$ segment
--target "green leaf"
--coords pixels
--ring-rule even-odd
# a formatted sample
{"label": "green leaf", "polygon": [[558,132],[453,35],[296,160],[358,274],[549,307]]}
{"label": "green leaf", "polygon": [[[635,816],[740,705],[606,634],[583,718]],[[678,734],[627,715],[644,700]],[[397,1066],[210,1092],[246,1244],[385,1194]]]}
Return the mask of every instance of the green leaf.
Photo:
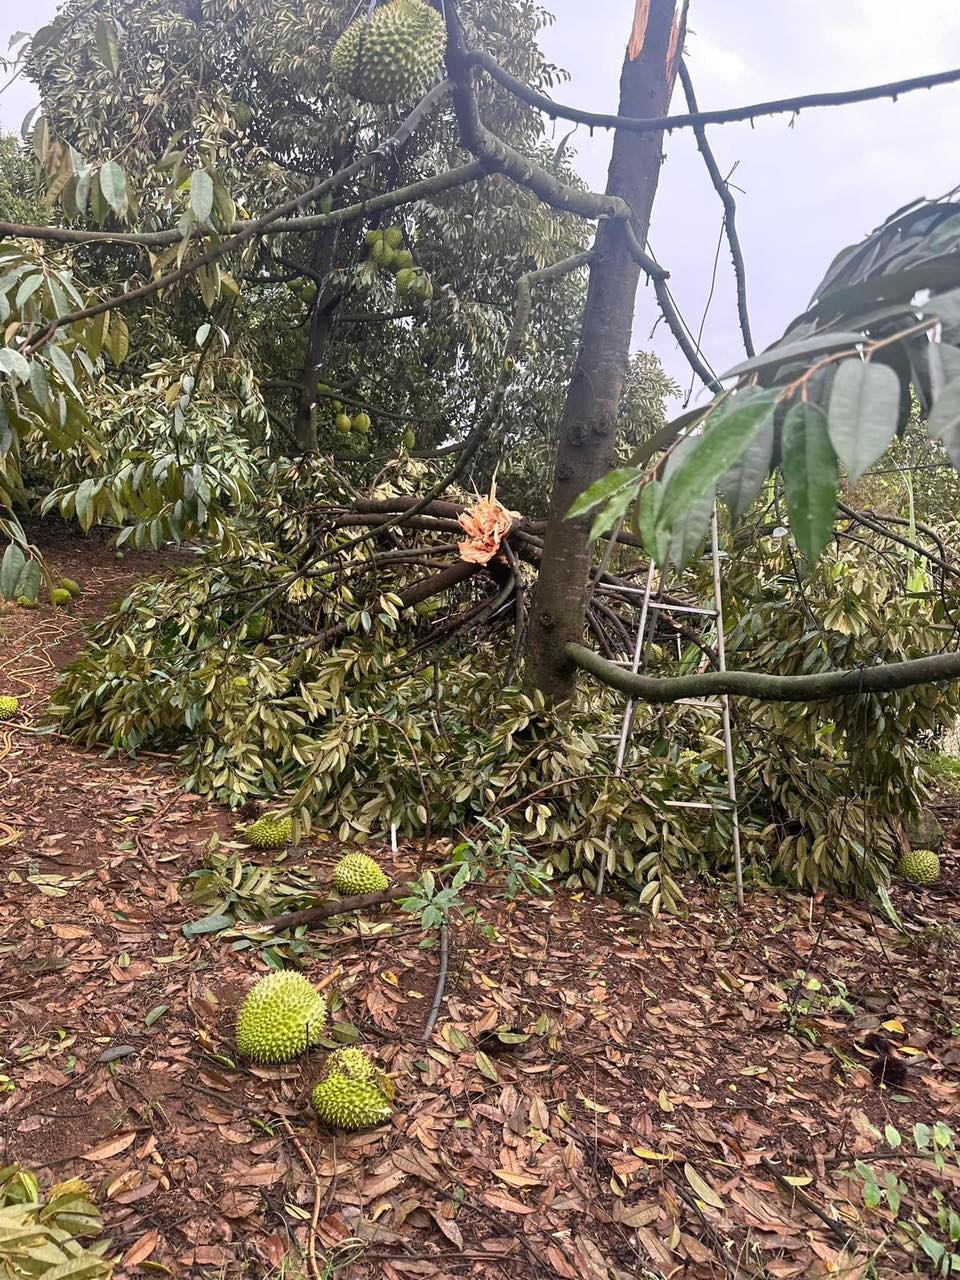
{"label": "green leaf", "polygon": [[161,1004],[152,1008],[145,1017],[144,1022],[147,1028],[153,1026],[167,1011],[169,1006]]}
{"label": "green leaf", "polygon": [[115,366],[119,366],[127,356],[129,349],[129,331],[123,316],[118,312],[114,312],[109,327],[107,338],[107,347],[111,360]]}
{"label": "green leaf", "polygon": [[805,357],[834,351],[862,343],[864,339],[862,333],[851,330],[825,332],[797,342],[777,344],[765,351],[733,367],[721,376],[721,381],[737,376],[794,361],[803,362]]}
{"label": "green leaf", "polygon": [[658,526],[670,529],[677,518],[707,493],[711,493],[720,477],[734,465],[744,451],[773,418],[778,392],[749,389],[721,401],[706,422],[704,433],[695,439],[695,444],[682,464],[666,483],[658,517]]}
{"label": "green leaf", "polygon": [[101,168],[98,177],[100,191],[108,204],[118,218],[122,216],[127,206],[126,176],[123,169],[116,161],[108,161]]}
{"label": "green leaf", "polygon": [[214,914],[193,922],[186,923],[182,929],[184,936],[190,938],[201,935],[219,932],[232,926],[233,920],[230,916],[219,914]]}
{"label": "green leaf", "polygon": [[96,46],[101,59],[106,67],[115,75],[119,72],[120,62],[117,35],[113,22],[106,18],[100,18],[97,23],[94,35]]}
{"label": "green leaf", "polygon": [[832,384],[828,415],[829,438],[836,454],[847,470],[851,484],[855,484],[860,477],[883,453],[896,432],[900,403],[900,382],[893,370],[886,365],[852,359],[841,362]]}
{"label": "green leaf", "polygon": [[22,570],[15,589],[15,598],[25,596],[32,604],[37,598],[41,581],[41,572],[39,563],[32,559],[27,561]]}
{"label": "green leaf", "polygon": [[669,534],[658,535],[657,518],[663,493],[663,482],[656,480],[647,482],[641,490],[633,513],[633,531],[641,541],[648,555],[657,563],[662,563],[668,554],[669,544]]}
{"label": "green leaf", "polygon": [[960,469],[960,376],[948,382],[937,397],[929,414],[927,422],[928,433],[933,437],[941,440],[953,466]]}
{"label": "green leaf", "polygon": [[634,467],[623,467],[607,473],[596,481],[575,500],[567,513],[566,519],[574,519],[589,512],[623,490],[632,487],[642,474]]}
{"label": "green leaf", "polygon": [[[714,503],[714,495],[712,488],[682,512],[673,523],[667,556],[670,563],[681,570],[701,545],[712,514]],[[663,472],[663,483],[667,484],[671,476],[682,466],[685,459],[697,444],[697,438],[691,437],[681,442],[668,460]]]}
{"label": "green leaf", "polygon": [[770,471],[774,440],[774,426],[771,419],[762,429],[733,466],[720,479],[718,487],[723,500],[734,519],[738,519],[748,510],[760,491]]}
{"label": "green leaf", "polygon": [[210,174],[204,170],[196,170],[191,176],[189,201],[190,207],[199,223],[204,226],[208,226],[214,203],[214,185]]}
{"label": "green leaf", "polygon": [[782,435],[782,468],[790,527],[797,545],[811,564],[816,562],[832,532],[835,509],[838,475],[836,457],[828,435],[826,415],[820,407],[809,404],[798,404],[791,409],[784,420]]}
{"label": "green leaf", "polygon": [[0,596],[6,600],[16,600],[16,590],[26,559],[20,547],[10,542],[5,551],[0,566]]}

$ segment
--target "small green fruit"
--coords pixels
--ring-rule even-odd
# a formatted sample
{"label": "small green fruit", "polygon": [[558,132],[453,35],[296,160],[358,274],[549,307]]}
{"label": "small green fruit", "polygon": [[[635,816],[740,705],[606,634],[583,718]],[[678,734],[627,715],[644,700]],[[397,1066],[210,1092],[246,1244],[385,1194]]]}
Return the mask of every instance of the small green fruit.
{"label": "small green fruit", "polygon": [[394,268],[398,270],[411,268],[413,264],[413,254],[407,249],[397,250],[394,256]]}
{"label": "small green fruit", "polygon": [[64,577],[59,582],[60,587],[68,591],[71,596],[76,597],[81,595],[81,589],[78,583],[70,578]]}
{"label": "small green fruit", "polygon": [[246,689],[249,685],[249,679],[245,676],[238,676],[233,678],[232,683],[233,688],[239,690]]}
{"label": "small green fruit", "polygon": [[408,449],[414,449],[416,442],[416,435],[413,429],[408,428],[404,433],[403,438],[403,444]]}
{"label": "small green fruit", "polygon": [[243,834],[246,841],[255,847],[265,849],[276,849],[292,843],[292,820],[290,816],[282,817],[266,814],[245,828]]}
{"label": "small green fruit", "polygon": [[352,421],[350,416],[345,413],[337,413],[335,420],[335,428],[338,432],[347,433],[351,431],[352,427]]}
{"label": "small green fruit", "polygon": [[70,592],[62,587],[57,587],[52,590],[51,595],[51,602],[56,607],[60,607],[69,603],[72,598]]}
{"label": "small green fruit", "polygon": [[345,855],[337,864],[333,873],[333,884],[337,891],[345,896],[352,896],[384,891],[389,886],[388,878],[376,861],[365,854],[357,852]]}
{"label": "small green fruit", "polygon": [[404,234],[401,227],[394,225],[386,229],[383,234],[384,240],[388,247],[392,250],[397,250],[403,245]]}
{"label": "small green fruit", "polygon": [[352,417],[351,426],[352,430],[365,434],[369,432],[371,427],[371,420],[368,414],[364,412],[359,412]]}
{"label": "small green fruit", "polygon": [[338,1074],[354,1080],[368,1080],[374,1078],[374,1066],[363,1050],[354,1046],[346,1046],[336,1050],[330,1054],[326,1066],[326,1076]]}
{"label": "small green fruit", "polygon": [[37,602],[35,598],[32,599],[24,595],[20,595],[16,600],[17,605],[22,608],[33,609],[37,607]]}
{"label": "small green fruit", "polygon": [[16,696],[0,696],[0,719],[8,718],[16,714],[19,708],[19,701]]}
{"label": "small green fruit", "polygon": [[290,1061],[318,1042],[326,1021],[326,1006],[323,998],[301,974],[290,971],[277,971],[259,980],[246,996],[237,1018],[236,1039],[238,1052],[243,1057],[258,1063],[274,1065]]}
{"label": "small green fruit", "polygon": [[426,301],[432,299],[434,291],[432,282],[429,277],[423,276],[422,275],[414,291],[420,298]]}
{"label": "small green fruit", "polygon": [[940,862],[936,853],[928,849],[911,850],[902,856],[896,868],[897,873],[905,879],[919,885],[926,885],[936,883],[940,877]]}
{"label": "small green fruit", "polygon": [[383,238],[383,232],[377,229],[372,229],[365,232],[364,240],[371,247]]}

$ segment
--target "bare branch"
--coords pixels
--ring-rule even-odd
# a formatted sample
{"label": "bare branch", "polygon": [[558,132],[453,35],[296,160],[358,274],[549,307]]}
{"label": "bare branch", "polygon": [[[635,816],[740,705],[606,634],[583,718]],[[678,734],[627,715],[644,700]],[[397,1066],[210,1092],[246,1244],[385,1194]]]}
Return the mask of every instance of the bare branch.
{"label": "bare branch", "polygon": [[485,71],[516,96],[554,119],[562,118],[594,128],[619,129],[640,133],[666,131],[703,125],[742,122],[784,113],[794,114],[809,108],[843,105],[886,98],[896,99],[901,95],[960,81],[960,68],[853,90],[819,93],[712,111],[698,111],[662,117],[636,118],[587,111],[557,103],[516,78],[484,51],[471,50],[465,54],[468,63]]}
{"label": "bare branch", "polygon": [[[738,314],[746,354],[751,358],[755,353],[747,304],[745,263],[736,225],[736,203],[727,180],[723,176],[708,142],[704,126],[698,123],[693,126],[698,148],[703,158],[712,182],[722,202],[724,213],[724,226],[733,262],[736,283]],[[693,83],[685,61],[681,60],[679,67],[679,76],[690,111],[696,114],[698,106]]]}
{"label": "bare branch", "polygon": [[639,701],[656,704],[668,704],[687,697],[709,697],[727,694],[746,696],[760,701],[805,703],[870,693],[883,693],[927,683],[960,679],[960,653],[937,654],[919,659],[856,669],[797,676],[782,676],[746,671],[708,672],[684,677],[656,678],[634,674],[582,645],[570,644],[563,651],[573,665]]}

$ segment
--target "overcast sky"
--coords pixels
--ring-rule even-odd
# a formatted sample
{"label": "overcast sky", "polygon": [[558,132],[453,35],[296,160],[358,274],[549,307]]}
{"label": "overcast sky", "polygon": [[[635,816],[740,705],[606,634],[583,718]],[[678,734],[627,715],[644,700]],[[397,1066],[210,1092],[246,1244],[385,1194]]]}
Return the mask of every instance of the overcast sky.
{"label": "overcast sky", "polygon": [[[747,263],[751,313],[758,347],[774,340],[804,304],[838,249],[860,238],[892,212],[918,195],[938,195],[960,181],[960,88],[960,84],[907,96],[895,104],[877,102],[779,117],[752,125],[714,126],[709,136],[723,172],[735,165],[740,227]],[[691,0],[687,58],[702,108],[716,108],[813,92],[857,87],[960,66],[960,0],[842,0]],[[697,331],[707,301],[722,212],[688,130],[668,137],[664,168],[651,231],[652,250],[671,273],[673,290],[688,322]],[[570,71],[571,81],[556,91],[557,98],[595,110],[615,111],[620,67],[635,0],[543,0],[557,20],[542,36],[549,59]],[[728,254],[723,248],[715,293],[704,331],[704,353],[720,371],[741,357]],[[650,338],[657,312],[647,291],[639,296],[634,346],[655,349],[672,375],[687,384],[686,365],[662,324]],[[582,129],[574,137],[581,171],[593,189],[604,189],[610,137]],[[54,0],[37,0],[28,8],[0,1],[0,49],[15,30],[47,21],[56,8]],[[20,80],[0,96],[0,124],[16,132],[35,96]],[[679,91],[673,109],[683,110]]]}

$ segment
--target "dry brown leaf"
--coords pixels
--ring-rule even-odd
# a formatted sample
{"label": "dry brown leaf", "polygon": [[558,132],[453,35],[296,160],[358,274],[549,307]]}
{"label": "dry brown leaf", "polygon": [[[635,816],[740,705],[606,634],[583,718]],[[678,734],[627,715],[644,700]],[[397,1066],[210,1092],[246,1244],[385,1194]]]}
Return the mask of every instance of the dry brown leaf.
{"label": "dry brown leaf", "polygon": [[122,1265],[127,1268],[132,1268],[137,1266],[148,1258],[156,1249],[160,1239],[158,1231],[154,1229],[141,1236],[123,1256]]}
{"label": "dry brown leaf", "polygon": [[511,1197],[505,1193],[495,1188],[491,1188],[483,1193],[483,1200],[492,1207],[512,1214],[525,1215],[535,1212],[535,1207],[527,1205]]}
{"label": "dry brown leaf", "polygon": [[528,1174],[518,1172],[514,1172],[504,1169],[496,1169],[494,1172],[496,1177],[508,1185],[518,1188],[530,1187],[535,1186],[542,1185],[542,1179]]}
{"label": "dry brown leaf", "polygon": [[97,1162],[109,1159],[124,1151],[132,1145],[136,1137],[136,1133],[131,1131],[91,1149],[81,1155],[81,1159],[91,1162]]}

